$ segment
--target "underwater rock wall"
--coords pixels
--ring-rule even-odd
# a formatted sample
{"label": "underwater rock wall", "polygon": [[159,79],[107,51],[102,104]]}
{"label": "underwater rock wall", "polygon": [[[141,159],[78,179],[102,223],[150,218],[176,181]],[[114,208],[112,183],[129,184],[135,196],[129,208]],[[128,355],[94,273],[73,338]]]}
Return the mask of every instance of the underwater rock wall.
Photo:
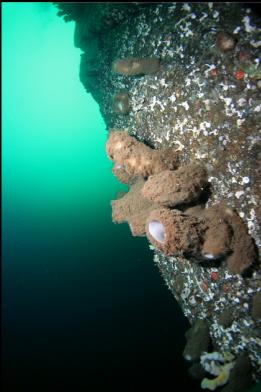
{"label": "underwater rock wall", "polygon": [[[164,279],[192,326],[186,336],[188,341],[184,351],[184,358],[191,362],[190,375],[201,380],[201,387],[213,390],[224,384],[222,391],[243,391],[260,378],[261,352],[261,273],[260,269],[261,235],[261,134],[260,130],[261,110],[261,20],[258,14],[246,5],[234,3],[124,3],[90,4],[57,3],[62,17],[76,21],[74,44],[83,50],[80,63],[80,79],[86,91],[91,93],[98,104],[111,136],[128,134],[135,138],[122,147],[121,140],[112,153],[107,143],[108,157],[116,162],[113,171],[119,180],[130,185],[130,193],[112,203],[114,222],[129,222],[132,235],[147,235],[150,240],[150,228],[156,239],[150,247],[155,251],[154,259]],[[151,159],[151,150],[159,157],[164,149],[169,161],[172,154],[175,165],[154,169],[152,163],[162,161]],[[178,238],[179,244],[162,245],[166,238],[170,241]],[[199,164],[207,177],[196,177]],[[160,221],[160,217],[167,222],[165,228]],[[148,220],[150,215],[154,218],[151,225]]]}

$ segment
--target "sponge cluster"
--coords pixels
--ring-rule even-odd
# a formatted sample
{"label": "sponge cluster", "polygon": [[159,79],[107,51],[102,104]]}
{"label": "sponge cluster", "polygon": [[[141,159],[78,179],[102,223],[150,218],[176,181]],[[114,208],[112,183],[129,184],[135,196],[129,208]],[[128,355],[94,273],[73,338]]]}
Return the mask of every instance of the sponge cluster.
{"label": "sponge cluster", "polygon": [[111,130],[106,146],[107,153],[110,159],[114,161],[113,172],[121,182],[130,184],[130,191],[120,199],[112,201],[112,218],[115,223],[128,222],[133,236],[147,236],[152,245],[167,256],[174,256],[185,257],[194,262],[198,262],[218,260],[226,262],[228,268],[231,273],[240,274],[256,261],[256,253],[254,243],[244,223],[234,210],[228,208],[225,203],[205,208],[205,200],[209,187],[207,170],[199,160],[179,167],[179,155],[173,148],[157,150],[153,149],[139,141],[124,130]]}

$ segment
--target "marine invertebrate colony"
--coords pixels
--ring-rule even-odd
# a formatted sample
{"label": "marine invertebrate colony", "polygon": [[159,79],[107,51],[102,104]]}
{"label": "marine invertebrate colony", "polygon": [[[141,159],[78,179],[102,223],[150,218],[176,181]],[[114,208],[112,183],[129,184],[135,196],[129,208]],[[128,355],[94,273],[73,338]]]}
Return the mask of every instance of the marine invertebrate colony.
{"label": "marine invertebrate colony", "polygon": [[205,168],[199,164],[190,164],[179,167],[177,170],[165,170],[155,175],[150,176],[144,185],[142,192],[144,196],[153,202],[163,206],[172,207],[176,206],[180,204],[190,203],[198,200],[207,185],[207,173]]}
{"label": "marine invertebrate colony", "polygon": [[119,59],[114,61],[112,65],[112,70],[117,73],[128,76],[141,75],[148,74],[152,74],[156,73],[159,69],[160,63],[158,58],[127,58],[123,59]]}
{"label": "marine invertebrate colony", "polygon": [[145,235],[145,224],[147,216],[152,209],[154,208],[153,204],[144,198],[141,193],[141,189],[144,184],[144,180],[139,178],[131,187],[128,193],[119,199],[112,201],[112,220],[116,223],[128,222],[133,236],[141,236]]}
{"label": "marine invertebrate colony", "polygon": [[201,383],[201,387],[204,389],[214,390],[218,387],[222,386],[227,383],[231,370],[235,364],[235,360],[234,362],[235,357],[230,353],[224,353],[223,355],[217,352],[211,353],[203,353],[201,356],[201,363],[204,368],[211,374],[218,377],[212,379],[204,378]]}
{"label": "marine invertebrate colony", "polygon": [[[171,256],[175,255],[180,256],[185,256],[189,257],[194,255],[195,256],[200,253],[201,236],[204,229],[202,224],[197,218],[189,216],[177,210],[171,210],[167,208],[159,208],[153,210],[147,218],[146,229],[146,233],[148,238],[153,245],[167,256]],[[156,223],[158,226],[158,230],[153,229]],[[159,234],[164,232],[164,235]]]}
{"label": "marine invertebrate colony", "polygon": [[[212,263],[219,261],[220,271],[212,270],[210,275],[212,284],[219,282],[219,274],[224,273],[242,274],[255,264],[257,256],[253,240],[249,234],[245,224],[236,212],[224,203],[205,208],[200,199],[203,191],[209,186],[207,169],[200,163],[193,163],[179,166],[175,150],[169,148],[166,160],[160,150],[154,150],[144,145],[126,132],[113,130],[106,145],[108,156],[116,162],[113,170],[120,180],[131,185],[128,193],[119,199],[112,201],[112,218],[115,223],[128,222],[133,236],[147,236],[153,247],[169,258],[177,257],[179,263],[185,263],[186,259],[197,266],[202,266],[206,260],[209,264],[202,269],[211,268]],[[200,360],[201,366],[197,371],[201,374],[203,368],[216,377],[211,379],[206,377],[202,379],[201,384],[202,389],[213,390],[229,382],[229,386],[236,384],[241,365],[240,358],[230,354],[216,352],[201,354],[208,349],[212,332],[207,323],[201,320],[197,320],[186,335],[188,340],[183,354],[185,359],[193,362],[190,372],[195,372]],[[244,385],[251,385],[251,365],[248,372],[244,376]],[[200,290],[208,291],[208,283],[202,281]],[[260,313],[256,305],[252,315]],[[145,157],[149,165],[140,164]],[[171,152],[175,158],[171,160]],[[152,158],[155,153],[157,160]],[[166,170],[165,165],[171,167]],[[118,165],[118,174],[115,169]],[[233,375],[230,381],[231,371]]]}
{"label": "marine invertebrate colony", "polygon": [[[168,149],[166,155],[164,150],[154,150],[140,142],[126,132],[113,130],[111,133],[106,145],[108,156],[116,162],[113,171],[124,183],[132,182],[132,186],[129,193],[122,198],[112,202],[113,212],[113,221],[119,223],[125,221],[129,223],[133,235],[146,235],[153,245],[167,256],[182,256],[198,262],[206,260],[215,260],[227,256],[227,267],[231,273],[241,273],[255,262],[256,256],[254,244],[239,216],[232,210],[220,204],[203,210],[194,216],[192,211],[188,213],[170,208],[191,203],[197,203],[203,191],[207,185],[207,171],[200,163],[195,163],[182,166],[177,169],[177,153],[172,149]],[[166,170],[166,166],[172,168]]]}
{"label": "marine invertebrate colony", "polygon": [[125,170],[129,175],[147,177],[153,174],[159,173],[164,170],[170,168],[172,169],[177,167],[178,161],[178,155],[173,148],[159,150],[154,150],[144,144],[139,142],[133,137],[129,135],[127,131],[112,130],[106,145],[107,153],[110,159],[114,160],[118,164],[123,166]]}
{"label": "marine invertebrate colony", "polygon": [[208,224],[208,229],[206,233],[206,239],[202,251],[205,257],[213,259],[223,256],[229,253],[231,253],[227,258],[227,266],[230,271],[235,274],[239,274],[252,265],[257,260],[257,256],[253,240],[249,234],[246,226],[242,220],[236,212],[230,208],[221,205],[217,205],[205,210],[205,217]]}

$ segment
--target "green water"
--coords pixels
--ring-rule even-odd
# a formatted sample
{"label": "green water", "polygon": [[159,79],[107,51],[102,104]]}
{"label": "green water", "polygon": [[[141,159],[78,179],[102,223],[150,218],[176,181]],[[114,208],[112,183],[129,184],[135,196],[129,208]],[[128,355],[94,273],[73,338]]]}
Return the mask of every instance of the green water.
{"label": "green water", "polygon": [[73,47],[74,23],[66,23],[55,15],[57,11],[50,3],[2,3],[2,75],[3,79],[2,164],[2,210],[3,246],[2,283],[3,391],[50,391],[71,390],[76,392],[105,390],[137,391],[178,382],[186,386],[190,385],[181,354],[185,343],[184,332],[188,325],[152,261],[152,253],[148,248],[146,238],[133,238],[127,225],[114,225],[111,221],[110,201],[118,191],[125,189],[111,174],[112,164],[105,154],[106,128],[96,103],[79,82],[80,50]]}
{"label": "green water", "polygon": [[116,180],[110,175],[111,165],[106,156],[104,146],[106,139],[105,125],[100,115],[98,106],[88,93],[87,95],[79,82],[78,73],[80,51],[73,47],[73,37],[74,23],[65,24],[62,19],[56,17],[56,10],[50,5],[46,9],[39,3],[15,3],[3,5],[3,95],[4,99],[3,110],[3,123],[4,127],[3,138],[3,172],[5,184],[5,204],[17,205],[17,200],[25,208],[40,208],[46,213],[61,213],[65,210],[97,213],[92,208],[100,204],[103,209],[105,197],[109,200],[118,185]]}

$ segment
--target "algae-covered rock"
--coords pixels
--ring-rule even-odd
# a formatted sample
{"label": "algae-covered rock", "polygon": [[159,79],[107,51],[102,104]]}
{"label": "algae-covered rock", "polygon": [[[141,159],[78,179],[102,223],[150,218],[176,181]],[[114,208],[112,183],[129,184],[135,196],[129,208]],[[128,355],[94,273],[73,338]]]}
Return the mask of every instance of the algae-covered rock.
{"label": "algae-covered rock", "polygon": [[[261,229],[260,132],[261,110],[260,92],[261,84],[260,61],[261,56],[260,33],[261,19],[254,7],[241,3],[218,3],[91,3],[59,5],[60,15],[76,22],[74,44],[83,50],[80,67],[80,78],[85,88],[97,101],[108,130],[108,138],[115,130],[122,130],[132,138],[130,144],[123,155],[117,156],[113,171],[120,180],[132,182],[135,176],[141,176],[144,183],[150,175],[160,175],[163,169],[174,171],[180,166],[200,163],[207,171],[208,190],[203,199],[195,197],[188,213],[197,226],[199,220],[204,223],[204,234],[197,245],[204,260],[201,264],[187,254],[166,256],[161,250],[155,249],[154,259],[168,287],[175,297],[192,326],[198,319],[207,320],[212,345],[217,352],[243,353],[247,360],[251,360],[250,379],[260,379],[259,295],[261,283],[260,259],[261,251]],[[142,196],[140,186],[138,199],[140,208],[135,213],[135,196],[129,201],[127,195],[112,203],[114,220],[128,221],[134,232],[144,236],[147,214],[156,206]],[[144,71],[137,74],[129,67],[126,73],[115,73],[111,66],[121,59],[153,59],[157,59],[158,66],[154,73]],[[112,99],[120,91],[127,91],[129,99],[129,110],[123,115],[113,107]],[[227,391],[231,386],[229,380],[237,370],[237,361],[234,367],[225,363],[221,377],[225,376]],[[179,234],[185,244],[193,243],[193,224],[191,229]],[[159,224],[153,226],[159,239],[164,239],[164,232]],[[190,191],[184,173],[182,190]],[[230,213],[220,215],[218,211],[223,204]],[[186,212],[182,203],[178,215]],[[229,309],[234,309],[230,318],[225,312]],[[223,385],[220,377],[216,384]]]}

